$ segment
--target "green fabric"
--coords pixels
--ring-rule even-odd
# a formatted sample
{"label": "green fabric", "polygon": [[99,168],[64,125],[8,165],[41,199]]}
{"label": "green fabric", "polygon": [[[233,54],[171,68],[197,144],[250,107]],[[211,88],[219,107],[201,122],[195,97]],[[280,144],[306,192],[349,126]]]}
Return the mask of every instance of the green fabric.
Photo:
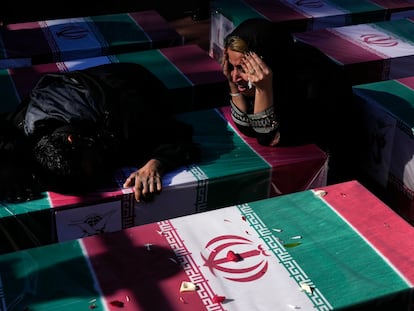
{"label": "green fabric", "polygon": [[[328,3],[340,10],[350,11],[352,22],[348,24],[354,24],[386,20],[386,10],[375,4],[368,1],[360,0],[329,0]],[[258,12],[252,7],[248,5],[242,0],[217,0],[212,2],[211,6],[214,11],[223,15],[233,22],[234,26],[236,27],[243,21],[250,18],[265,17]]]}
{"label": "green fabric", "polygon": [[346,24],[358,24],[371,22],[382,21],[386,19],[386,15],[387,13],[385,9],[369,1],[363,0],[328,0],[327,2],[341,10],[346,10],[351,14],[350,18],[351,20]]}
{"label": "green fabric", "polygon": [[382,8],[374,3],[364,0],[327,0],[326,2],[335,7],[342,10],[346,10],[352,13],[361,13],[361,12],[365,13],[369,12],[380,11],[384,14],[384,19],[385,17],[385,9]]}
{"label": "green fabric", "polygon": [[153,73],[166,85],[168,89],[175,89],[188,87],[192,86],[185,76],[162,54],[160,50],[156,49],[155,50],[151,50],[135,52],[124,54],[119,54],[115,57],[121,62],[134,62],[142,64],[146,68]]}
{"label": "green fabric", "polygon": [[372,25],[377,28],[378,28],[382,31],[384,31],[393,37],[397,37],[401,40],[406,42],[414,46],[413,30],[414,32],[414,23],[407,19],[395,19],[397,20],[392,20],[376,23]]}
{"label": "green fabric", "polygon": [[28,213],[40,211],[45,210],[49,210],[51,207],[47,193],[42,193],[42,198],[25,202],[17,203],[0,203],[0,217],[7,217],[27,214]]}
{"label": "green fabric", "polygon": [[402,84],[396,80],[388,80],[373,83],[358,85],[353,87],[357,95],[362,97],[365,101],[377,103],[381,106],[408,128],[410,132],[414,134],[414,93],[412,89]]}
{"label": "green fabric", "polygon": [[142,42],[146,42],[151,43],[147,36],[147,34],[130,18],[128,14],[116,14],[112,15],[107,15],[93,16],[89,18],[93,21],[93,25],[99,30],[103,37],[110,47],[117,46],[121,46],[129,43]]}
{"label": "green fabric", "polygon": [[98,299],[94,303],[99,311],[104,309],[100,299],[100,294],[96,288],[96,284],[85,259],[81,247],[77,241],[58,244],[7,254],[0,257],[0,273],[7,310],[28,310],[32,311],[41,310],[58,311],[88,310],[93,300]]}
{"label": "green fabric", "polygon": [[[401,277],[366,242],[360,235],[356,232],[332,209],[310,191],[306,191],[298,193],[281,196],[273,200],[249,203],[261,220],[274,235],[284,243],[295,247],[286,248],[293,260],[283,260],[283,264],[294,273],[302,273],[297,269],[292,269],[292,261],[296,262],[301,269],[309,278],[330,304],[336,308],[340,308],[379,297],[409,289],[409,287]],[[340,296],[336,293],[341,286],[341,292],[346,292],[347,296]],[[302,238],[293,240],[293,236],[299,236]],[[287,255],[274,254],[280,258]],[[281,229],[283,232],[277,232],[272,229]]]}
{"label": "green fabric", "polygon": [[[195,142],[200,144],[202,150],[203,160],[197,167],[208,180],[208,205],[206,209],[216,208],[259,199],[267,198],[269,194],[271,166],[266,162],[243,141],[230,127],[220,114],[213,109],[201,111],[191,112],[180,114],[178,118],[188,123],[192,124],[195,130],[194,137]],[[200,174],[199,174],[194,177],[199,178]],[[214,193],[214,196],[209,194]]]}
{"label": "green fabric", "polygon": [[264,16],[259,13],[246,4],[241,0],[224,0],[220,1],[211,1],[211,7],[213,11],[223,15],[233,22],[235,28],[242,22],[247,19],[254,18],[263,18]]}

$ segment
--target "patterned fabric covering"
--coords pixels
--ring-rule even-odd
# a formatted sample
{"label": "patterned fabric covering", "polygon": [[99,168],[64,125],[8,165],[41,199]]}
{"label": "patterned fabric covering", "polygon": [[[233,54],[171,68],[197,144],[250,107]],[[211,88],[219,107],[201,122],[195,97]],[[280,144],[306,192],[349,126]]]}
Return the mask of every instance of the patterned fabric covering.
{"label": "patterned fabric covering", "polygon": [[[409,310],[413,302],[412,296],[414,277],[412,266],[414,229],[355,180],[344,183],[227,207],[204,213],[164,220],[114,233],[97,235],[81,239],[16,252],[0,256],[1,287],[6,309],[81,310],[85,309],[114,310],[120,307],[135,311],[152,310],[264,310],[344,310],[356,308],[360,310]],[[90,222],[97,222],[91,217]]]}
{"label": "patterned fabric covering", "polygon": [[355,85],[391,79],[396,79],[410,76],[414,74],[414,43],[412,39],[412,34],[414,30],[414,18],[403,18],[395,20],[331,28],[311,31],[304,33],[295,33],[294,36],[298,42],[301,42],[317,48],[337,63],[344,67],[348,74],[352,83]]}
{"label": "patterned fabric covering", "polygon": [[386,192],[385,200],[388,204],[409,222],[414,223],[414,162],[413,158],[414,148],[413,138],[414,120],[412,112],[414,108],[414,76],[404,78],[364,84],[353,86],[356,101],[359,105],[362,118],[362,126],[359,137],[362,147],[358,152],[360,156],[360,169],[377,187],[379,192]]}
{"label": "patterned fabric covering", "polygon": [[[80,196],[63,195],[51,192],[45,193],[37,200],[15,204],[4,204],[0,211],[3,227],[9,233],[0,236],[0,246],[5,250],[15,247],[24,248],[35,245],[68,240],[98,233],[115,231],[134,226],[170,218],[214,209],[233,204],[256,200],[304,190],[326,185],[328,162],[328,155],[314,145],[297,146],[289,148],[270,148],[259,145],[255,139],[243,135],[237,130],[231,119],[230,106],[219,109],[211,109],[177,114],[178,119],[192,125],[194,129],[193,139],[201,148],[202,160],[195,165],[180,168],[169,173],[163,179],[164,190],[153,202],[134,204],[132,189],[122,189],[122,184],[133,168],[125,168],[114,175],[114,185],[97,193]],[[175,208],[170,208],[173,201]]]}
{"label": "patterned fabric covering", "polygon": [[192,44],[184,45],[117,54],[88,58],[83,58],[71,61],[42,64],[30,66],[22,68],[0,69],[3,79],[0,85],[0,92],[3,96],[3,100],[0,106],[0,112],[13,110],[16,105],[28,94],[44,73],[73,71],[109,63],[126,62],[139,63],[156,75],[166,86],[170,91],[171,112],[181,112],[209,108],[226,105],[227,101],[222,98],[227,94],[227,84],[220,65],[206,54],[199,46]]}
{"label": "patterned fabric covering", "polygon": [[155,10],[146,11],[72,18],[10,24],[0,28],[0,68],[10,68],[28,66],[35,64],[72,60],[80,58],[94,57],[131,51],[144,50],[184,44],[184,38],[176,32],[163,17],[159,15]]}

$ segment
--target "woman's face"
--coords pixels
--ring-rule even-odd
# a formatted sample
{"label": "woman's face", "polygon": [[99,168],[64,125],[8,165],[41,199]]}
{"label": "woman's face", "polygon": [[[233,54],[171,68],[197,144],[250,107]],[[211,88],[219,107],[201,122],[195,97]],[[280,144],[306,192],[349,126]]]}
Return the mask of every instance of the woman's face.
{"label": "woman's face", "polygon": [[239,92],[244,93],[248,91],[249,91],[248,84],[248,74],[244,72],[244,71],[241,65],[243,62],[244,54],[240,52],[232,51],[231,49],[227,49],[227,55],[229,64],[229,68],[228,69],[230,73],[232,80],[232,82],[236,84],[237,87]]}

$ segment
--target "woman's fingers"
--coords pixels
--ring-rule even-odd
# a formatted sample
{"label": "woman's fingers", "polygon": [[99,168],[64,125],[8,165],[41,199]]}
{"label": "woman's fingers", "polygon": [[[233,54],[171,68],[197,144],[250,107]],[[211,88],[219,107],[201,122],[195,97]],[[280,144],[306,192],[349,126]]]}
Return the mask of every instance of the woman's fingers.
{"label": "woman's fingers", "polygon": [[140,176],[138,171],[130,174],[130,175],[126,180],[123,187],[129,187],[133,186],[134,191],[134,195],[137,202],[139,202],[142,200],[147,201],[145,200],[154,194],[159,194],[162,190],[162,180],[160,175],[154,175]]}
{"label": "woman's fingers", "polygon": [[268,70],[267,66],[259,56],[254,52],[250,52],[246,54],[244,58],[245,72],[251,75],[253,75],[265,73],[265,75]]}

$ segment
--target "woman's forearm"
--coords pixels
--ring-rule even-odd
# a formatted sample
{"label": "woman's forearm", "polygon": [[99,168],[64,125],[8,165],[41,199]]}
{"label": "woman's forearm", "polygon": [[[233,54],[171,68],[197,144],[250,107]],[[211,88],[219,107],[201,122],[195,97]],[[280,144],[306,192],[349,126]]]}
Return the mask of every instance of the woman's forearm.
{"label": "woman's forearm", "polygon": [[237,106],[238,109],[243,112],[246,113],[248,112],[248,107],[246,101],[246,100],[242,94],[242,93],[239,92],[237,87],[234,83],[230,82],[229,83],[229,87],[231,99],[234,105]]}
{"label": "woman's forearm", "polygon": [[264,111],[273,105],[274,105],[274,99],[273,92],[271,88],[267,89],[262,89],[256,88],[254,106],[254,113],[259,113]]}

